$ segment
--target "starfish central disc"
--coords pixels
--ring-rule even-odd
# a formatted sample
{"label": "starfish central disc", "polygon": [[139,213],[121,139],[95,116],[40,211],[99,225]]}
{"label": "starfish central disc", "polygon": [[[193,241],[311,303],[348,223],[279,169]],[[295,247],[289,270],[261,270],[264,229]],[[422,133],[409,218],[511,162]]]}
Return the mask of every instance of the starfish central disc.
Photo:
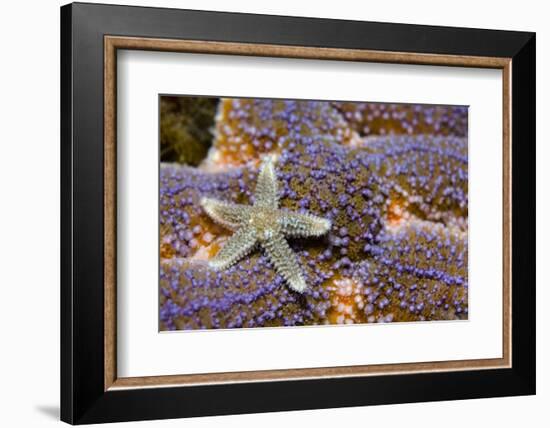
{"label": "starfish central disc", "polygon": [[293,290],[302,293],[308,288],[296,256],[286,241],[285,237],[302,237],[320,236],[328,232],[331,226],[329,220],[307,213],[301,213],[283,210],[278,208],[278,199],[276,175],[272,157],[266,157],[260,169],[255,192],[255,202],[252,206],[228,203],[210,198],[202,198],[201,204],[206,213],[219,224],[235,232],[214,258],[209,261],[209,265],[215,269],[224,269],[231,266],[247,254],[258,244],[263,248],[276,270]]}
{"label": "starfish central disc", "polygon": [[253,208],[252,215],[249,221],[249,225],[255,232],[258,239],[264,241],[270,239],[280,230],[279,223],[279,217],[276,210],[261,208]]}

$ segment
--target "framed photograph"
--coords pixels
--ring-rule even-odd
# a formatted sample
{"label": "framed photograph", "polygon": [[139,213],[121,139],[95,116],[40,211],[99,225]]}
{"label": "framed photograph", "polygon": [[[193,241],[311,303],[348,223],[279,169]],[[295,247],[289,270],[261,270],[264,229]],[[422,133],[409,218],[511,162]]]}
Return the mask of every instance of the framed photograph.
{"label": "framed photograph", "polygon": [[533,33],[75,3],[61,8],[61,187],[62,202],[61,363],[61,419],[75,424],[535,394],[535,37]]}

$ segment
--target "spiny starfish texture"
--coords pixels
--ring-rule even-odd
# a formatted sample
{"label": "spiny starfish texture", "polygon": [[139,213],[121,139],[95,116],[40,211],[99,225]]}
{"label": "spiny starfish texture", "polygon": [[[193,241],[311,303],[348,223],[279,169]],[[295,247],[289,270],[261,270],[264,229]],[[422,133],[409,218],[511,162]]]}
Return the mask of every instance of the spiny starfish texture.
{"label": "spiny starfish texture", "polygon": [[291,289],[301,294],[307,289],[307,285],[294,253],[287,242],[285,237],[318,237],[324,235],[330,230],[331,224],[329,220],[307,213],[293,212],[279,208],[278,188],[273,156],[266,156],[259,171],[255,193],[255,201],[253,205],[235,204],[206,197],[201,198],[201,204],[206,213],[218,224],[235,232],[214,258],[209,261],[209,266],[217,270],[226,269],[248,254],[259,244],[268,256],[277,271],[286,281]]}

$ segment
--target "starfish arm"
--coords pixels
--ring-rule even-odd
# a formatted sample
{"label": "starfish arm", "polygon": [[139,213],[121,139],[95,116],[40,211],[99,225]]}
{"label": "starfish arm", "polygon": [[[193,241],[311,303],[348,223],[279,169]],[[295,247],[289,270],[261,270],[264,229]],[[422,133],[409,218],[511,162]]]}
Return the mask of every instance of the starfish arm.
{"label": "starfish arm", "polygon": [[278,204],[278,196],[277,181],[273,157],[271,156],[267,156],[262,163],[258,176],[255,192],[255,205],[264,207],[277,208]]}
{"label": "starfish arm", "polygon": [[221,249],[216,255],[216,256],[209,261],[209,266],[216,270],[222,270],[231,266],[250,252],[256,243],[256,237],[253,230],[245,227],[238,230],[229,238]]}
{"label": "starfish arm", "polygon": [[296,255],[289,246],[283,235],[277,232],[271,239],[261,243],[276,270],[287,282],[290,287],[295,291],[301,293],[307,289],[307,285],[305,281],[301,270],[298,264]]}
{"label": "starfish arm", "polygon": [[235,231],[250,220],[250,207],[245,205],[228,203],[211,198],[203,197],[201,200],[201,205],[207,214],[217,223],[231,230]]}
{"label": "starfish arm", "polygon": [[331,222],[328,220],[311,214],[290,212],[285,212],[280,218],[280,222],[283,233],[287,236],[294,237],[308,237],[312,236],[316,237],[321,236],[328,232],[331,227]]}

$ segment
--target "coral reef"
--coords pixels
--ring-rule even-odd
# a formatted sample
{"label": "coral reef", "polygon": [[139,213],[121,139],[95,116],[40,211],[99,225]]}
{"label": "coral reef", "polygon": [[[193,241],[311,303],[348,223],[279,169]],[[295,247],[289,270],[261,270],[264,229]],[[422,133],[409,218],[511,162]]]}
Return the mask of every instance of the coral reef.
{"label": "coral reef", "polygon": [[346,142],[350,140],[353,134],[351,129],[338,112],[328,102],[304,102],[288,100],[224,99],[221,104],[217,118],[215,148],[210,160],[217,165],[241,165],[251,160],[258,160],[263,153],[280,153],[282,147],[286,142],[290,142],[292,136],[296,134],[312,137],[318,135],[330,135],[340,142]]}
{"label": "coral reef", "polygon": [[467,127],[468,117],[464,108],[459,106],[396,104],[371,103],[334,102],[331,104],[343,115],[349,126],[362,136],[377,135],[422,135],[452,135],[463,137],[467,136]]}
{"label": "coral reef", "polygon": [[[375,322],[465,319],[468,313],[467,235],[468,212],[467,109],[463,107],[444,107],[247,99],[223,99],[219,104],[212,147],[198,168],[166,163],[161,164],[160,185],[160,316],[162,329],[186,329],[332,324]],[[276,156],[279,202],[281,209],[307,212],[331,221],[332,226],[327,236],[289,241],[309,287],[301,294],[289,289],[268,258],[258,251],[223,271],[215,271],[208,266],[231,235],[230,231],[212,221],[200,206],[201,198],[207,197],[240,204],[252,204],[261,157],[268,153]]]}

